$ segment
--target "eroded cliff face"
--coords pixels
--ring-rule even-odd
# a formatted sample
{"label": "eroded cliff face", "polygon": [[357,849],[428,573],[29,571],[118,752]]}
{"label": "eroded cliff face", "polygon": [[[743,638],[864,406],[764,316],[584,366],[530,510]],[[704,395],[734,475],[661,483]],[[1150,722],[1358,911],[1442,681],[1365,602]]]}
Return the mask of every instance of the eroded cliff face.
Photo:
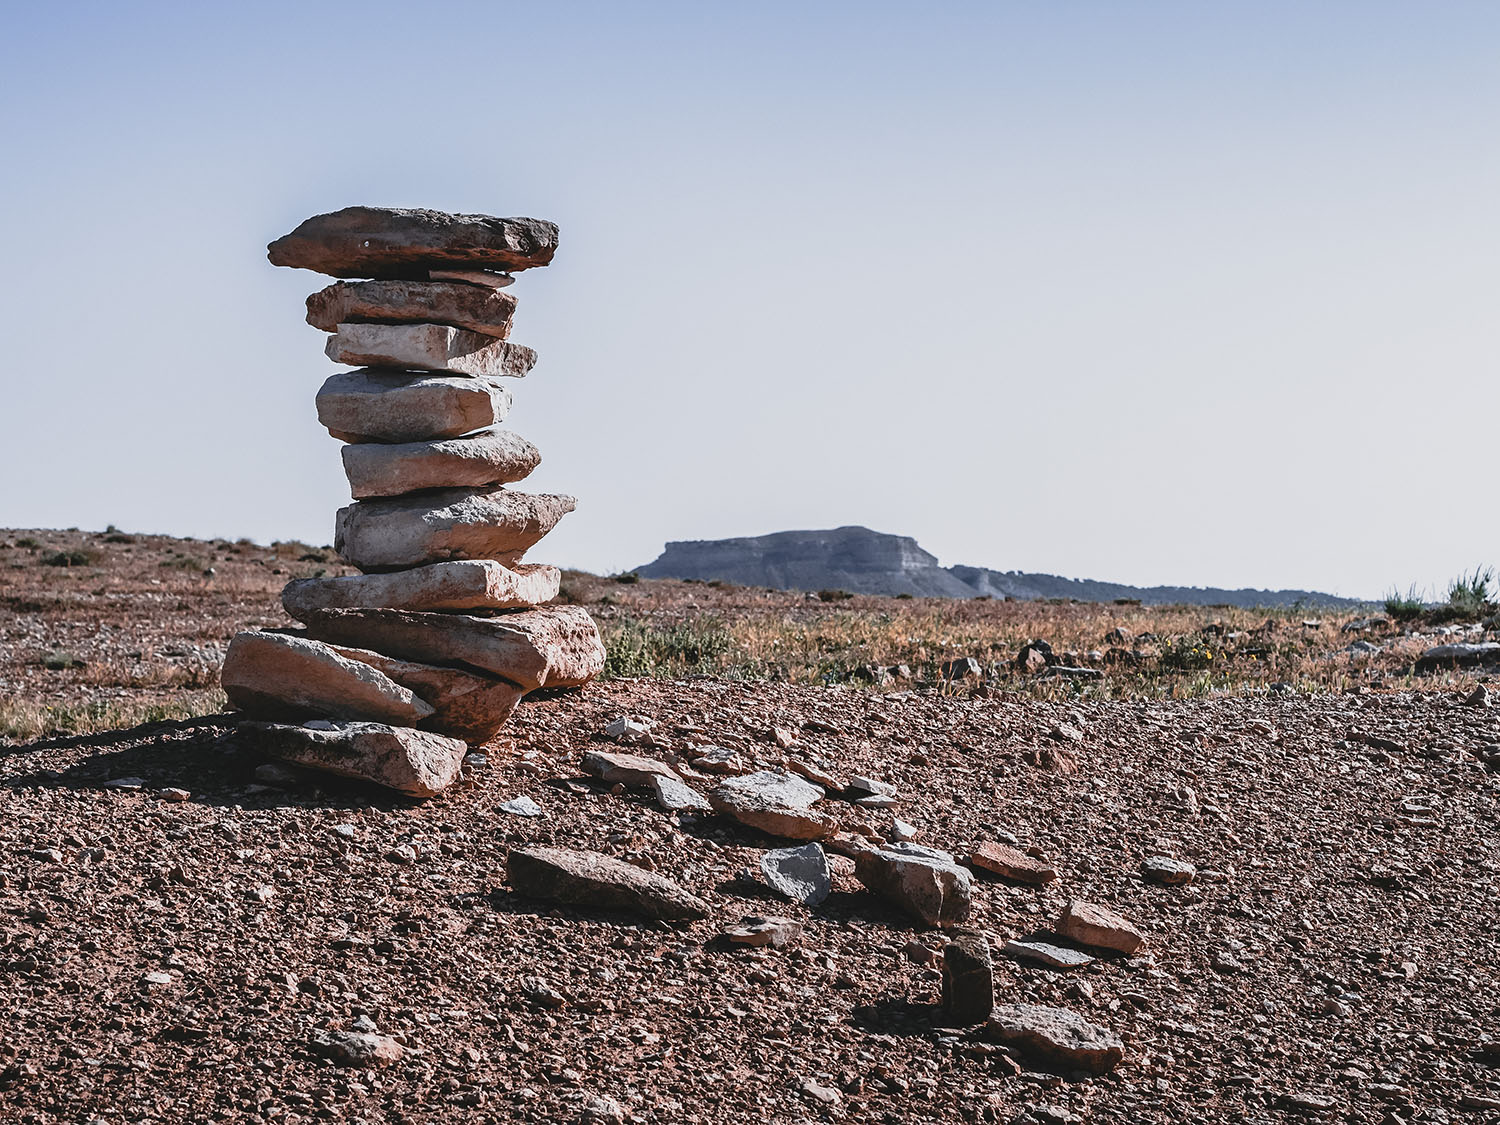
{"label": "eroded cliff face", "polygon": [[851,526],[828,530],[787,531],[760,536],[707,541],[670,542],[661,556],[637,571],[642,577],[719,580],[739,585],[814,591],[831,588],[872,595],[970,598],[980,596],[1017,599],[1072,598],[1089,602],[1137,597],[1147,604],[1225,604],[1241,606],[1354,605],[1359,602],[1310,591],[1201,588],[1165,586],[1142,588],[1115,583],[965,566],[943,567],[912,538]]}

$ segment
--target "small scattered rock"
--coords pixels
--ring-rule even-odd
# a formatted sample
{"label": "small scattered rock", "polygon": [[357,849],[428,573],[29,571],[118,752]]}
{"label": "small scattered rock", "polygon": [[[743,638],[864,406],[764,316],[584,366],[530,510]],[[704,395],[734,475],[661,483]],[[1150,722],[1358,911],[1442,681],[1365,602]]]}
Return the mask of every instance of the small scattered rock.
{"label": "small scattered rock", "polygon": [[724,776],[744,774],[748,768],[742,756],[732,748],[719,746],[698,747],[697,755],[693,760],[693,767],[701,772]]}
{"label": "small scattered rock", "polygon": [[785,948],[799,942],[804,931],[801,922],[777,916],[746,916],[736,925],[725,930],[725,936],[731,943],[755,947]]}
{"label": "small scattered rock", "polygon": [[1106,908],[1080,900],[1073,900],[1063,909],[1056,926],[1057,933],[1069,940],[1085,946],[1116,951],[1127,955],[1136,953],[1145,943],[1146,938],[1132,923],[1122,916]]}
{"label": "small scattered rock", "polygon": [[617,1101],[612,1098],[595,1095],[591,1095],[585,1101],[579,1117],[579,1125],[625,1125],[626,1115],[624,1110]]}
{"label": "small scattered rock", "polygon": [[627,910],[654,918],[673,920],[705,917],[711,910],[708,904],[672,881],[615,858],[593,852],[551,847],[511,850],[507,861],[510,885],[522,895],[573,905]]}
{"label": "small scattered rock", "polygon": [[366,1069],[386,1066],[400,1061],[405,1053],[403,1047],[392,1038],[368,1032],[334,1030],[321,1032],[313,1038],[312,1047],[315,1052],[340,1066]]}
{"label": "small scattered rock", "polygon": [[175,803],[186,802],[191,798],[191,793],[187,790],[174,787],[167,787],[159,791],[159,796],[162,800]]}
{"label": "small scattered rock", "polygon": [[1490,705],[1490,693],[1485,684],[1479,684],[1474,689],[1463,701],[1465,706],[1482,708]]}
{"label": "small scattered rock", "polygon": [[715,810],[746,825],[771,835],[797,839],[822,839],[832,834],[838,824],[830,817],[811,810],[810,806],[823,797],[823,790],[794,775],[772,771],[758,771],[725,781],[709,795],[709,801]]}
{"label": "small scattered rock", "polygon": [[970,860],[971,865],[1012,880],[1034,885],[1042,885],[1056,880],[1059,874],[1054,867],[1025,853],[1018,848],[994,842],[983,842],[971,853]]}
{"label": "small scattered rock", "polygon": [[976,929],[954,928],[943,951],[942,967],[942,1004],[949,1020],[962,1027],[980,1023],[987,1019],[994,1005],[994,978],[991,948],[984,934]]}
{"label": "small scattered rock", "polygon": [[544,810],[529,796],[523,795],[501,803],[498,807],[500,811],[513,815],[529,818],[538,818],[544,816]]}
{"label": "small scattered rock", "polygon": [[771,888],[788,899],[809,906],[816,906],[826,900],[832,889],[831,874],[827,857],[822,847],[814,842],[801,847],[770,850],[762,855],[760,863],[761,873]]}
{"label": "small scattered rock", "polygon": [[595,751],[584,754],[580,764],[583,771],[609,785],[622,784],[628,787],[643,787],[651,784],[655,777],[665,777],[681,781],[680,775],[667,764],[656,759],[635,755]]}
{"label": "small scattered rock", "polygon": [[960,924],[968,917],[971,904],[972,876],[946,853],[912,844],[890,844],[880,849],[861,853],[855,857],[857,877],[867,889],[930,926],[948,927]]}
{"label": "small scattered rock", "polygon": [[1146,882],[1161,885],[1185,885],[1192,882],[1196,875],[1196,869],[1192,864],[1162,856],[1153,856],[1144,861],[1141,867],[1141,875]]}
{"label": "small scattered rock", "polygon": [[654,724],[652,720],[640,718],[622,717],[608,724],[604,731],[605,736],[619,742],[629,744],[643,741],[648,737],[651,729]]}
{"label": "small scattered rock", "polygon": [[1065,970],[1081,968],[1094,963],[1095,958],[1079,951],[1044,942],[1034,941],[1011,940],[1002,948],[1002,952],[1013,959],[1044,965],[1051,968]]}
{"label": "small scattered rock", "polygon": [[712,806],[706,798],[678,778],[655,774],[650,780],[658,806],[665,812],[709,812]]}
{"label": "small scattered rock", "polygon": [[987,1037],[1014,1049],[1045,1065],[1064,1071],[1080,1071],[1092,1074],[1105,1074],[1120,1062],[1124,1053],[1123,1042],[1111,1033],[1069,1010],[1044,1005],[1022,1004],[1007,1004],[994,1007],[984,1030]]}

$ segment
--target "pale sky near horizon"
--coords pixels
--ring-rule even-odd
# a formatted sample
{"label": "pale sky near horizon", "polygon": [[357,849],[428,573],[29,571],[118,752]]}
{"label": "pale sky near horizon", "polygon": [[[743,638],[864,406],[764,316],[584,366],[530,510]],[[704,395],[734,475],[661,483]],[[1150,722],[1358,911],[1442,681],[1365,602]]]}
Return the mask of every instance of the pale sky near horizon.
{"label": "pale sky near horizon", "polygon": [[1369,597],[1500,561],[1496,419],[1500,417],[1500,6],[1482,2],[786,4],[84,4],[61,2],[12,10],[1,45],[0,321],[7,347],[0,429],[0,526],[100,528],[327,543],[346,490],[336,444],[316,423],[312,395],[334,367],[302,303],[326,278],[268,265],[263,247],[307,216],[358,202],[547,217],[562,227],[554,265],[518,275],[515,339],[539,349],[538,368],[515,386],[512,425],[544,453],[526,488],[574,493],[581,502],[532,557],[605,572],[649,562],[668,541],[856,524],[914,537],[943,561],[1142,584],[1296,587]]}

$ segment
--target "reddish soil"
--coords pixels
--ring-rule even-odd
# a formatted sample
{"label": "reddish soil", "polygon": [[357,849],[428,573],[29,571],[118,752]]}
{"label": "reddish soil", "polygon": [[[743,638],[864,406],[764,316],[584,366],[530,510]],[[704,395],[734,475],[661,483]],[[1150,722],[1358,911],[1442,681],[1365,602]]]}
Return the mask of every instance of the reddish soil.
{"label": "reddish soil", "polygon": [[[225,716],[0,749],[0,1121],[609,1121],[592,1098],[610,1098],[635,1122],[1022,1121],[1456,1121],[1500,1118],[1500,773],[1500,710],[1462,706],[1454,692],[1258,696],[1185,701],[1047,703],[1004,692],[982,698],[700,681],[617,681],[527,703],[458,788],[424,805],[309,773],[267,788]],[[739,876],[776,842],[712,815],[680,825],[644,796],[579,779],[578,760],[624,714],[655,719],[653,755],[670,759],[692,742],[736,747],[751,765],[808,756],[891,783],[922,842],[959,852],[1008,834],[1054,861],[1062,878],[1042,890],[979,878],[972,920],[999,940],[1043,932],[1073,896],[1112,906],[1149,932],[1146,951],[1066,973],[999,960],[999,1000],[1067,1006],[1125,1039],[1125,1061],[1107,1076],[1084,1080],[1034,1069],[942,1023],[936,974],[919,948],[943,943],[841,876],[826,904],[806,910]],[[280,575],[220,548],[211,582],[174,567],[157,601],[126,580],[59,578],[58,604],[34,610],[12,603],[4,691],[29,691],[46,678],[20,658],[14,630],[45,626],[28,647],[210,648],[244,623],[275,621]],[[655,869],[710,901],[713,917],[681,926],[526,901],[506,888],[506,850],[532,842],[596,849]],[[313,1050],[318,1032],[369,1024],[405,1045],[405,1057],[384,1069],[341,1068]],[[756,912],[803,920],[802,946],[777,952],[724,948],[722,930]],[[1153,854],[1192,861],[1200,874],[1184,888],[1144,885],[1139,864]],[[1079,731],[1076,774],[1032,764],[1062,724]],[[886,833],[890,816],[832,799],[823,803],[850,830]],[[497,808],[524,793],[545,810],[533,821]],[[90,616],[67,633],[57,618],[86,599]],[[266,576],[226,591],[241,564]],[[792,730],[799,744],[779,750],[774,729]]]}

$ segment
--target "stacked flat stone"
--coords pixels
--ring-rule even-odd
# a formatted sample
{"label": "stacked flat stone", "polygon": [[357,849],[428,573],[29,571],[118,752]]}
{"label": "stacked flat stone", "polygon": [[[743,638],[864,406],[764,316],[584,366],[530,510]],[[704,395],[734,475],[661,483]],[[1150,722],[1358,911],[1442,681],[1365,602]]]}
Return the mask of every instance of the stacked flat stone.
{"label": "stacked flat stone", "polygon": [[596,625],[582,607],[545,605],[559,593],[559,568],[520,560],[576,504],[571,496],[530,494],[506,487],[526,478],[541,460],[535,446],[502,426],[512,401],[506,381],[527,375],[537,355],[508,339],[517,300],[507,291],[517,271],[549,264],[557,244],[557,227],[543,220],[355,206],[308,220],[269,247],[270,262],[346,278],[308,297],[307,321],[330,335],[325,352],[334,362],[358,368],[331,375],[316,396],[319,421],[340,441],[353,501],[335,516],[335,549],[360,575],[293,580],[283,591],[282,604],[303,629],[242,632],[230,644],[221,678],[230,702],[255,720],[245,727],[274,756],[428,797],[456,779],[466,749],[493,738],[526,691],[582,685],[603,670],[604,650]]}

